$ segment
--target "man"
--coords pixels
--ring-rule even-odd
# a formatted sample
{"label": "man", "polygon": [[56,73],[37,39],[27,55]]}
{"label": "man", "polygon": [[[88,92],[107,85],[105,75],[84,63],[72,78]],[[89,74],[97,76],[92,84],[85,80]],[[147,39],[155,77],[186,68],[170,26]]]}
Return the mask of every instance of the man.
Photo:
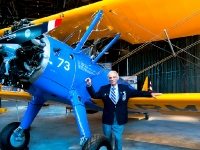
{"label": "man", "polygon": [[128,120],[128,110],[127,106],[128,100],[131,97],[135,97],[139,96],[146,97],[151,97],[157,95],[156,93],[144,92],[135,90],[124,84],[118,84],[119,76],[117,72],[115,71],[111,71],[108,73],[108,77],[110,84],[101,87],[98,92],[95,92],[92,86],[92,82],[90,78],[86,78],[87,89],[92,98],[98,98],[103,100],[104,104],[102,120],[103,126],[103,132],[104,134],[110,141],[112,144],[112,133],[113,133],[115,141],[115,150],[122,150],[122,136],[124,129],[124,124],[126,124]]}

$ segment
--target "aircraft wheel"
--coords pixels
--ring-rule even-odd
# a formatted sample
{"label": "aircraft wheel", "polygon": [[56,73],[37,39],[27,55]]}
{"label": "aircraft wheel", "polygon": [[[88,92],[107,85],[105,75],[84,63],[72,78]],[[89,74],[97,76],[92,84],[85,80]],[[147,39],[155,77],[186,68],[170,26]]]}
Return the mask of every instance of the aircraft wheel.
{"label": "aircraft wheel", "polygon": [[98,112],[97,110],[91,110],[90,109],[86,110],[86,113],[89,114],[94,114]]}
{"label": "aircraft wheel", "polygon": [[149,114],[147,113],[143,113],[145,116],[145,118],[143,119],[148,120],[149,118]]}
{"label": "aircraft wheel", "polygon": [[87,140],[82,149],[83,150],[112,150],[111,145],[109,141],[105,136],[99,135],[94,135],[89,139]]}
{"label": "aircraft wheel", "polygon": [[15,136],[13,131],[17,128],[19,127],[20,123],[18,122],[14,122],[9,124],[4,128],[3,129],[0,134],[0,145],[2,150],[23,150],[27,149],[28,143],[29,145],[30,138],[30,134],[29,130],[24,130],[24,132],[23,132],[21,137],[19,138],[21,139],[17,139],[16,136]]}

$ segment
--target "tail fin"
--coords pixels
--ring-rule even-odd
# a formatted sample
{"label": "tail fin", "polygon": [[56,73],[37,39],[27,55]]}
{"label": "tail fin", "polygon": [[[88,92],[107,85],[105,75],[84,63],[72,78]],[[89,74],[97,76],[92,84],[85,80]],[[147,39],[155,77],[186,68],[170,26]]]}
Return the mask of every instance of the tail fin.
{"label": "tail fin", "polygon": [[149,80],[148,76],[146,76],[142,89],[142,91],[153,91],[152,84],[153,83]]}

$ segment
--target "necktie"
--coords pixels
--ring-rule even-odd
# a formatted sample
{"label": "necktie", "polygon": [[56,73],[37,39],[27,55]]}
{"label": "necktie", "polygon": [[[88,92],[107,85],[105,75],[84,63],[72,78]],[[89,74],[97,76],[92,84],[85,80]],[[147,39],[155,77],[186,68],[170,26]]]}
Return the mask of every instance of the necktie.
{"label": "necktie", "polygon": [[112,87],[110,93],[110,98],[115,105],[117,103],[116,98],[115,87]]}

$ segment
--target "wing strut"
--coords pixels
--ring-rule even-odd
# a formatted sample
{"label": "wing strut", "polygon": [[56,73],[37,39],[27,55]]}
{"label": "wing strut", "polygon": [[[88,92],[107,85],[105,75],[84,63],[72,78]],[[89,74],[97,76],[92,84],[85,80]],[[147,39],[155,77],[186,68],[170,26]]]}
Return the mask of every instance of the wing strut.
{"label": "wing strut", "polygon": [[84,45],[91,33],[94,28],[100,20],[102,16],[103,12],[104,11],[99,10],[101,11],[98,11],[98,12],[95,16],[90,25],[79,42],[78,43],[75,49],[74,50],[78,52],[79,50],[80,52],[80,50]]}
{"label": "wing strut", "polygon": [[116,36],[109,42],[110,43],[106,45],[101,52],[93,61],[93,62],[97,62],[104,54],[116,41],[120,38],[120,34],[116,34]]}

